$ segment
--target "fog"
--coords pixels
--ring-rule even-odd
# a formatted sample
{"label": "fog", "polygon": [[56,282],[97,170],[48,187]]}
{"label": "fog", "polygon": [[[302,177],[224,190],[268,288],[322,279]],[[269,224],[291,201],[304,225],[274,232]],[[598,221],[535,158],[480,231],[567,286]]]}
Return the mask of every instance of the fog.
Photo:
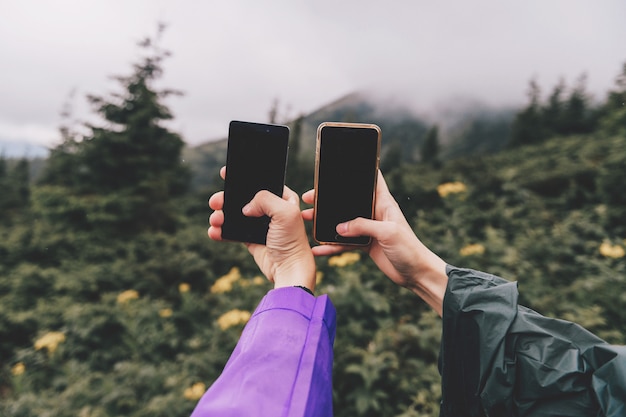
{"label": "fog", "polygon": [[168,24],[161,44],[173,53],[164,65],[165,74],[157,86],[182,90],[185,96],[170,98],[167,102],[176,117],[170,124],[190,145],[225,136],[230,119],[266,121],[273,102],[278,99],[280,115],[285,119],[314,110],[352,91],[368,91],[426,113],[455,100],[476,100],[492,106],[523,105],[529,79],[535,78],[546,92],[562,77],[572,86],[582,73],[588,74],[588,90],[600,99],[611,88],[626,58],[626,24],[626,3],[620,0],[595,1],[571,0],[508,2],[488,0],[430,2],[405,0],[391,2],[365,1],[212,1],[97,0],[88,2],[72,0],[50,2],[29,0],[4,0],[0,12],[0,151],[6,142],[52,146],[59,141],[60,111],[68,104],[76,121],[88,119],[93,114],[84,98],[86,94],[105,95],[120,89],[110,76],[129,74],[138,55],[137,41],[155,34],[158,21]]}

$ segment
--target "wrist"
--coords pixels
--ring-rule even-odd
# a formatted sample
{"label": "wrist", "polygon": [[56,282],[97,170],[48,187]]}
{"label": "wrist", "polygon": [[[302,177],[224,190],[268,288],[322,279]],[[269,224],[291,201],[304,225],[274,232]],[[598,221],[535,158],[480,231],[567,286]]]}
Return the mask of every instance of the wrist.
{"label": "wrist", "polygon": [[448,277],[446,273],[446,263],[430,250],[426,249],[426,253],[421,253],[419,259],[419,266],[415,268],[407,288],[420,297],[441,316],[443,309],[443,301],[448,282]]}
{"label": "wrist", "polygon": [[275,270],[273,276],[274,288],[289,287],[305,287],[314,293],[316,280],[315,275],[316,270],[314,258],[311,255],[310,260],[308,257],[286,265],[282,265]]}

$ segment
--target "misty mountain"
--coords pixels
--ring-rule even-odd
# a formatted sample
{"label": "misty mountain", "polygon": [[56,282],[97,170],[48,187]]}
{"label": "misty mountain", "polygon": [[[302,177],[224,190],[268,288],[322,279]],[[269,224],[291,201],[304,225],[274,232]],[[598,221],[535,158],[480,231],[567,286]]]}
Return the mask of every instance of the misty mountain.
{"label": "misty mountain", "polygon": [[[439,126],[440,159],[445,160],[467,156],[493,153],[503,149],[509,138],[511,124],[517,110],[512,108],[493,108],[473,100],[454,100],[422,113],[395,101],[364,93],[358,92],[342,97],[310,113],[301,116],[300,135],[295,127],[296,119],[280,122],[289,125],[291,129],[289,167],[297,163],[312,171],[314,162],[316,131],[319,124],[326,121],[373,123],[379,125],[382,131],[381,166],[400,163],[419,163],[421,147],[428,130],[435,125]],[[183,151],[183,160],[193,171],[192,189],[202,189],[219,184],[218,168],[226,163],[226,138],[192,146],[187,146]],[[40,150],[28,145],[21,145],[20,152],[16,152],[16,144],[0,141],[1,154],[12,160],[21,154],[32,160],[31,179],[36,180],[46,160]],[[293,154],[294,149],[298,149],[298,155]],[[300,141],[296,147],[294,141]]]}
{"label": "misty mountain", "polygon": [[[465,100],[457,100],[425,113],[420,113],[400,103],[387,100],[368,94],[357,92],[342,97],[308,114],[300,116],[300,135],[295,127],[296,119],[286,122],[292,129],[291,136],[291,149],[298,148],[298,155],[289,154],[290,165],[296,162],[312,168],[314,162],[316,131],[319,124],[326,121],[373,123],[379,125],[382,131],[381,167],[388,163],[420,163],[420,150],[428,130],[435,125],[439,127],[440,158],[444,160],[473,155],[493,153],[504,148],[509,138],[511,124],[517,110],[512,108],[491,108],[477,101]],[[213,186],[218,178],[216,170],[226,162],[226,138],[186,148],[183,153],[185,162],[189,164],[193,172],[192,187],[196,189]]]}

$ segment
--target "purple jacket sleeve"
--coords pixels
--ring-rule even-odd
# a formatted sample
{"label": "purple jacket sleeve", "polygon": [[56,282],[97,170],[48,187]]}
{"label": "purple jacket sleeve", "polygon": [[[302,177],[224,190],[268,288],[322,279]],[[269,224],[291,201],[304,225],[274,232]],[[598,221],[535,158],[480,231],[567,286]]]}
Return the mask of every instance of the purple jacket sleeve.
{"label": "purple jacket sleeve", "polygon": [[327,296],[314,297],[300,288],[286,287],[269,291],[259,304],[243,331],[240,339],[222,373],[200,400],[191,417],[206,417],[210,416],[231,417],[273,416],[288,417],[332,417],[332,382],[333,344],[335,335],[336,315],[334,307]]}

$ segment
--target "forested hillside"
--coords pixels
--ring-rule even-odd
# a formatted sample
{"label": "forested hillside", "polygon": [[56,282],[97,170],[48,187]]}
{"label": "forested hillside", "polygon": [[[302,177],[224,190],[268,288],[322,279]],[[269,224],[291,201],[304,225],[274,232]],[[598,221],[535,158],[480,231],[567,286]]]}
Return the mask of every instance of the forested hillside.
{"label": "forested hillside", "polygon": [[[455,103],[437,111],[432,115],[421,115],[402,104],[391,105],[370,94],[355,92],[332,102],[308,114],[301,115],[292,120],[283,120],[279,113],[279,103],[275,103],[270,112],[269,122],[286,124],[291,127],[288,175],[299,177],[303,175],[294,171],[311,172],[314,164],[316,131],[320,123],[327,121],[374,123],[381,127],[383,133],[382,137],[381,160],[383,169],[395,166],[399,163],[418,163],[431,156],[423,154],[429,148],[428,139],[437,141],[437,157],[445,161],[459,156],[482,155],[496,152],[505,148],[509,139],[514,110],[507,108],[491,108],[474,101]],[[192,187],[199,188],[216,185],[220,180],[214,173],[224,163],[226,151],[226,138],[184,149],[184,158],[193,167]],[[305,188],[312,187],[312,175],[305,182],[296,184]]]}
{"label": "forested hillside", "polygon": [[[154,89],[167,53],[146,41],[148,56],[137,63],[129,76],[119,77],[119,93],[111,97],[91,96],[95,112],[104,122],[80,138],[69,126],[62,130],[64,141],[54,149],[37,184],[30,184],[28,160],[10,166],[0,158],[0,410],[2,417],[188,416],[200,396],[218,376],[254,307],[270,287],[242,245],[211,242],[206,236],[208,210],[205,199],[221,185],[200,189],[190,187],[191,172],[182,162],[183,139],[162,125],[171,115],[161,100],[173,91]],[[484,270],[518,282],[523,303],[544,314],[575,321],[612,343],[626,344],[626,201],[623,184],[626,172],[626,65],[606,100],[594,106],[586,99],[571,101],[575,87],[544,99],[533,84],[528,105],[515,116],[509,137],[499,139],[508,147],[496,153],[442,158],[435,128],[427,125],[406,125],[407,135],[418,132],[430,146],[417,146],[415,159],[404,160],[405,150],[384,166],[385,178],[418,236],[451,264]],[[439,318],[411,293],[390,283],[363,254],[355,252],[318,260],[318,293],[329,293],[338,311],[334,374],[335,416],[438,416],[441,382],[437,367],[441,327]],[[311,166],[291,157],[288,182],[300,188],[312,183]],[[403,145],[401,132],[383,128],[389,148]],[[586,123],[573,126],[580,118],[566,118],[576,110]],[[310,131],[301,130],[302,140],[312,140]],[[223,161],[224,153],[213,154],[216,163]]]}

